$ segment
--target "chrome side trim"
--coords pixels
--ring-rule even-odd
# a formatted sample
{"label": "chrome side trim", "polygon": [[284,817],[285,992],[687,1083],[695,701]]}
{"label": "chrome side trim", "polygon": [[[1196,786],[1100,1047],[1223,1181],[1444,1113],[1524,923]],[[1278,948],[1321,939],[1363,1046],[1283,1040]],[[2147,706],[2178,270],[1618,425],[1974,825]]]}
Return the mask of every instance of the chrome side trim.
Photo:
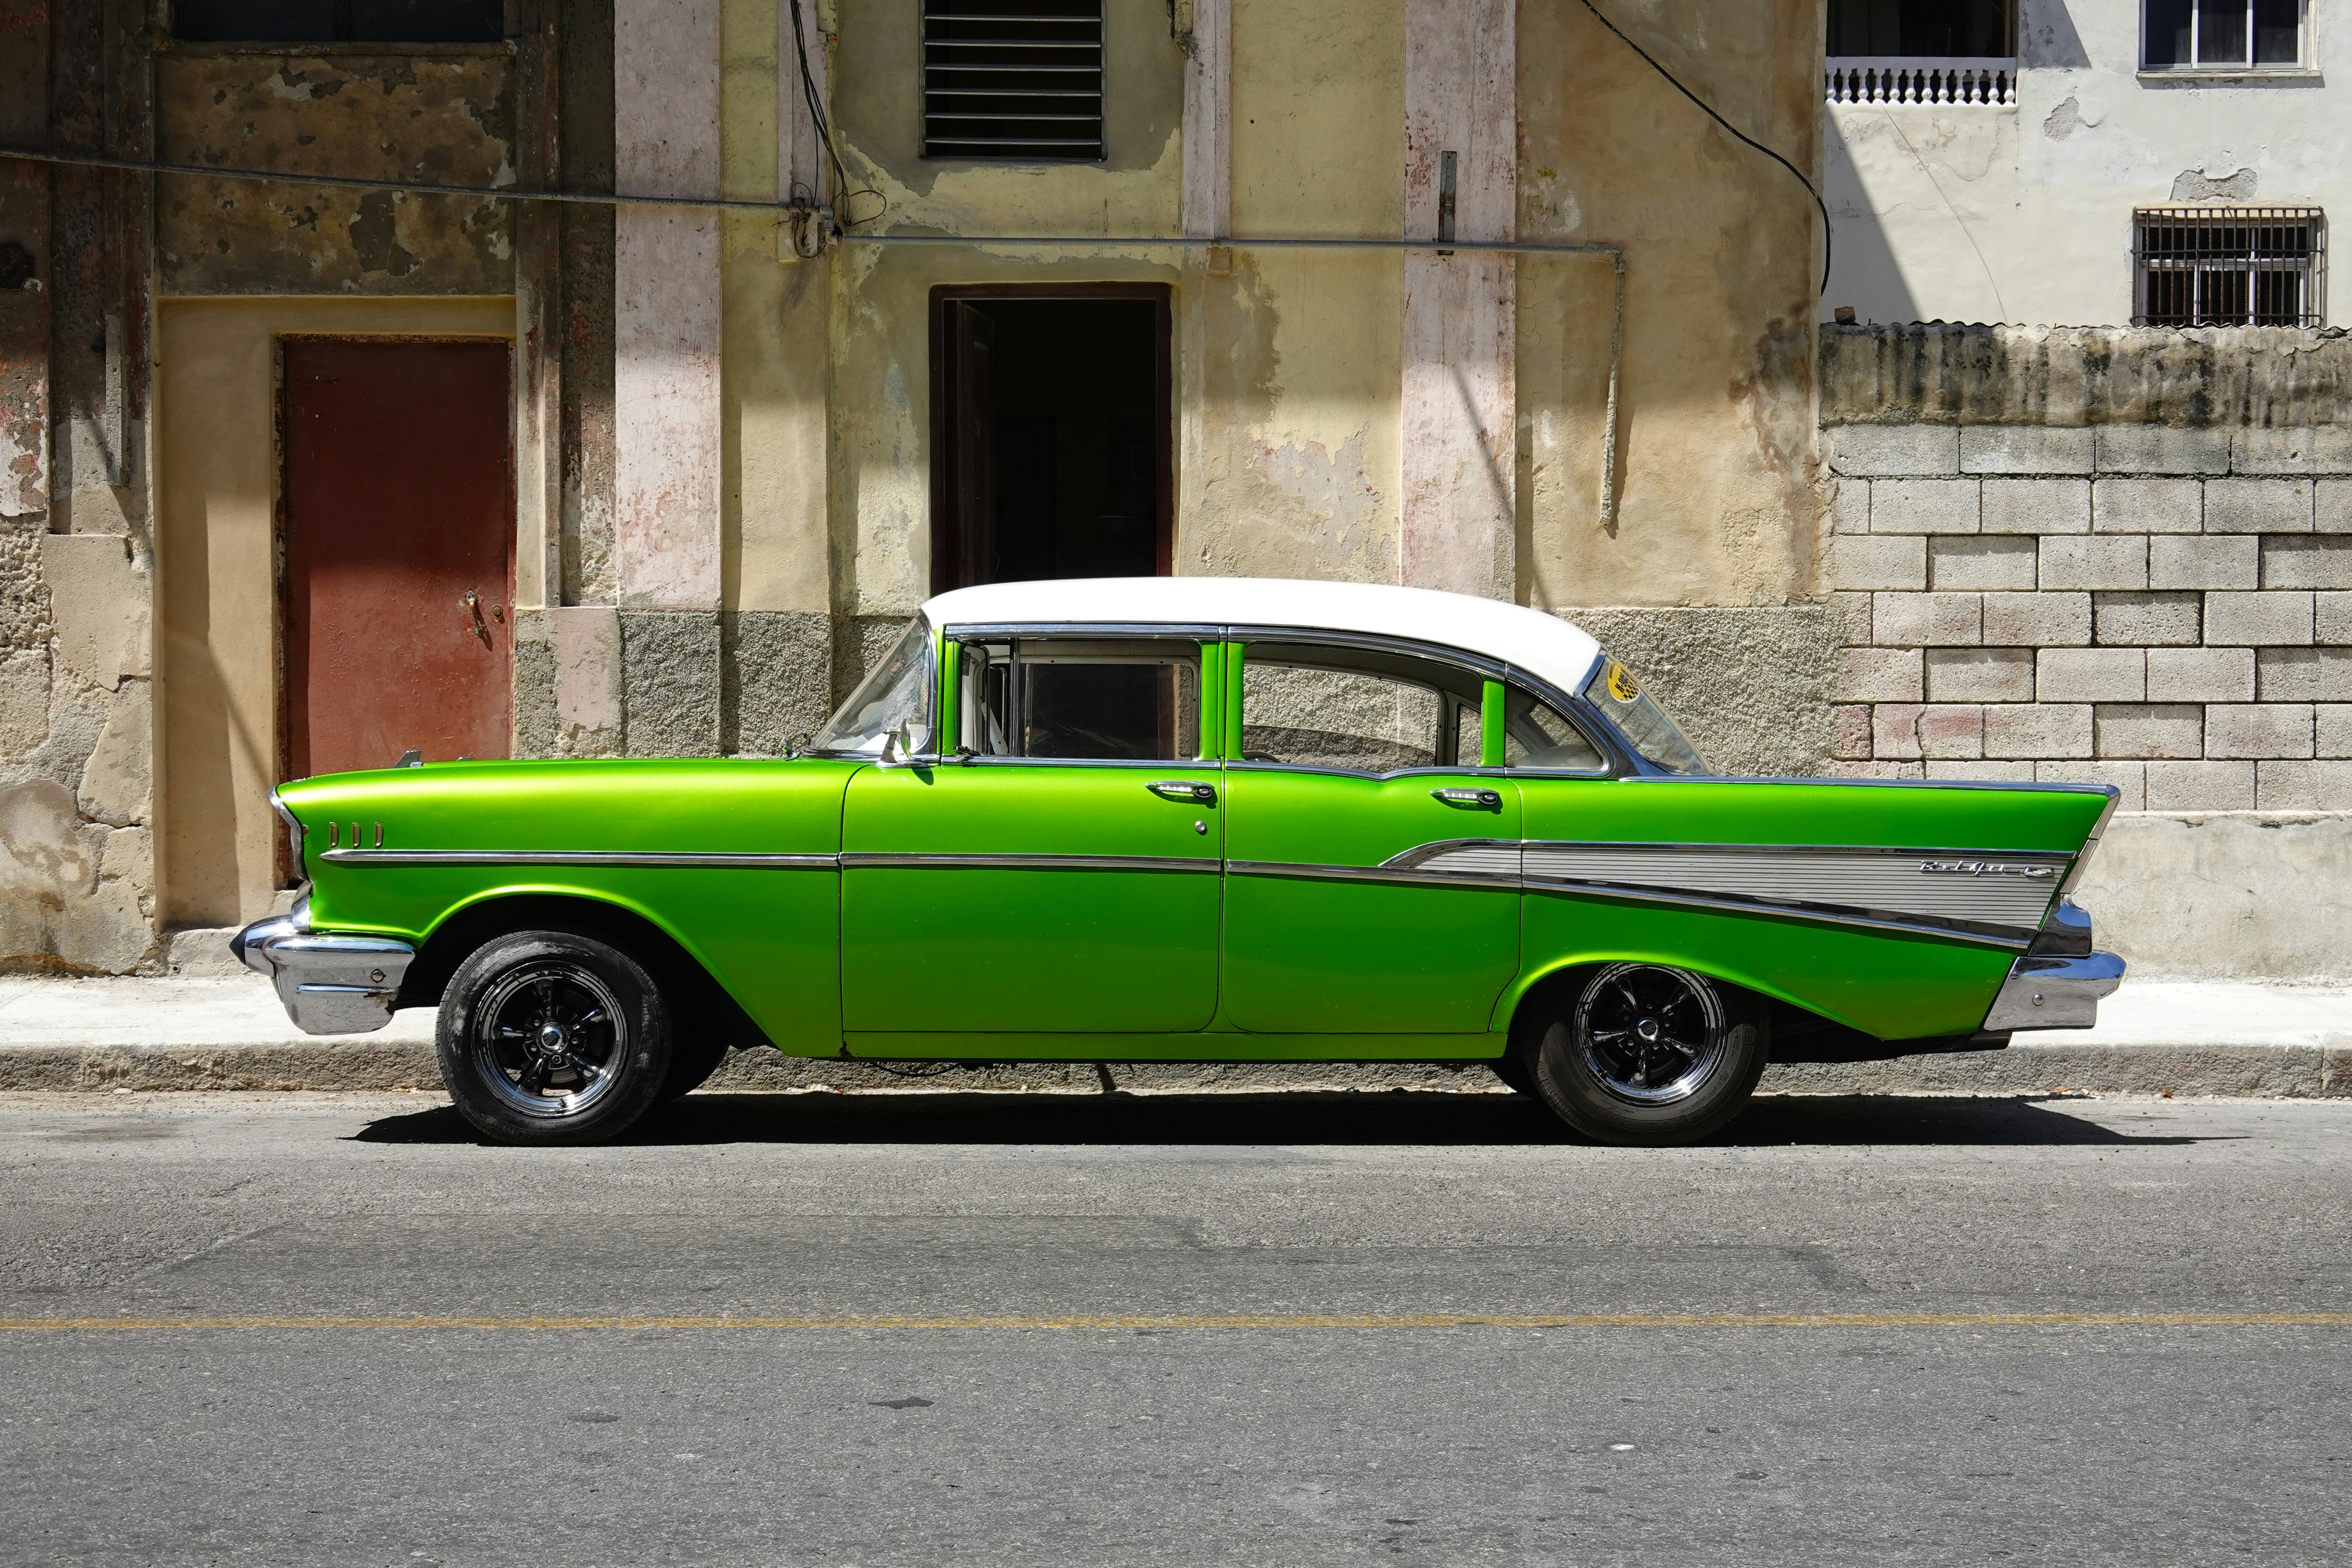
{"label": "chrome side trim", "polygon": [[837,858],[844,868],[1016,868],[1076,871],[1120,871],[1217,873],[1223,863],[1213,858],[1097,856],[1018,853],[974,854],[872,852],[845,852]]}
{"label": "chrome side trim", "polygon": [[2125,961],[2114,953],[2095,952],[2083,957],[2063,958],[2021,957],[2015,962],[1986,1016],[1981,1029],[1990,1034],[2023,1030],[2095,1027],[2098,1001],[2118,988],[2126,968]]}
{"label": "chrome side trim", "polygon": [[2033,938],[2032,931],[1976,922],[1964,922],[1902,912],[1770,900],[1722,893],[1528,877],[1521,884],[1529,891],[1551,891],[1792,919],[1814,923],[1920,935],[2015,951],[2025,949]]}
{"label": "chrome side trim", "polygon": [[1672,845],[1529,841],[1524,847],[1524,874],[1530,882],[1647,887],[1791,906],[1894,913],[1938,924],[1981,925],[2032,932],[2051,906],[2069,856],[2021,851],[1990,858],[1984,851],[1752,845]]}
{"label": "chrome side trim", "polygon": [[[2028,947],[2035,931],[2016,922],[1829,900],[1667,882],[1647,870],[1635,879],[1566,875],[1539,860],[1538,852],[1559,849],[1648,850],[1653,846],[1562,845],[1488,838],[1442,841],[1413,847],[1374,868],[1237,860],[1227,863],[1233,874],[1286,879],[1444,886],[1477,886],[1580,895],[1782,918],[1866,930],[1898,931],[2015,951]],[[1947,853],[1932,850],[1879,850],[1895,866]],[[1736,854],[1773,853],[1783,847],[1699,847]],[[2049,899],[2048,881],[2036,879],[2042,901]]]}
{"label": "chrome side trim", "polygon": [[1423,870],[1397,867],[1393,862],[1376,867],[1357,867],[1288,862],[1234,861],[1225,863],[1231,874],[1288,879],[1329,880],[1376,884],[1466,887],[1517,890],[1520,884],[1516,874],[1496,875],[1479,871]]}
{"label": "chrome side trim", "polygon": [[744,854],[693,852],[455,850],[344,848],[323,852],[322,858],[331,863],[383,866],[446,866],[740,868],[835,868],[840,858],[831,854]]}
{"label": "chrome side trim", "polygon": [[1523,873],[1525,844],[1516,839],[1473,837],[1426,843],[1391,858],[1383,866],[1396,869],[1495,876],[1517,880]]}

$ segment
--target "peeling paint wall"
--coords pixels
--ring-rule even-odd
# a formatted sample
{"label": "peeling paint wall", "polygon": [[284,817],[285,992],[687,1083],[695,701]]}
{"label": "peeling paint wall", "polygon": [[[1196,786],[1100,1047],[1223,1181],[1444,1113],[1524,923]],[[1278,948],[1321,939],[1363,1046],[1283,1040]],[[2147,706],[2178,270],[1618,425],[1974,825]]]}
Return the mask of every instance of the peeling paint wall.
{"label": "peeling paint wall", "polygon": [[[273,53],[182,45],[156,59],[159,134],[164,161],[469,185],[513,185],[513,59],[502,46],[446,46],[393,53]],[[166,176],[158,183],[160,289],[167,294],[331,293],[482,295],[509,292],[514,285],[510,209],[481,198]]]}
{"label": "peeling paint wall", "polygon": [[2352,169],[2344,157],[2344,129],[2352,108],[2340,75],[2351,61],[2341,7],[2315,3],[2309,7],[2315,50],[2310,72],[2253,79],[2174,79],[2139,74],[2141,0],[2019,0],[2019,60],[2013,105],[1827,105],[1823,172],[1840,252],[1826,306],[1851,305],[1864,322],[1965,321],[2120,326],[2132,319],[2131,216],[2134,206],[2218,201],[2352,210]]}
{"label": "peeling paint wall", "polygon": [[[1787,171],[1731,139],[1578,5],[1525,5],[1520,16],[1521,238],[1612,243],[1624,247],[1626,272],[1618,520],[1603,527],[1599,499],[1612,277],[1606,258],[1527,258],[1520,264],[1519,405],[1524,463],[1522,597],[1543,606],[1778,605],[1819,593],[1811,365],[1820,245],[1811,199]],[[1748,7],[1661,0],[1619,16],[1619,25],[1727,118],[1802,168],[1811,166],[1820,124],[1816,68],[1823,24],[1818,0],[1778,0]]]}
{"label": "peeling paint wall", "polygon": [[[908,614],[930,590],[929,290],[937,284],[1149,281],[1174,286],[1178,572],[1406,581],[1405,259],[1397,253],[1254,249],[1249,235],[1382,238],[1433,228],[1435,202],[1407,170],[1407,17],[1392,4],[1233,0],[1223,137],[1196,130],[1194,147],[1230,146],[1228,245],[1067,250],[838,246],[821,262],[788,261],[750,219],[727,239],[728,603],[867,618]],[[1517,323],[1499,363],[1517,365],[1516,419],[1506,418],[1496,485],[1511,520],[1491,589],[1547,606],[1802,607],[1820,595],[1812,384],[1818,225],[1801,185],[1712,124],[1578,7],[1523,6],[1517,18],[1517,169],[1486,182],[1517,190],[1515,211],[1472,226],[1530,238],[1623,247],[1628,272],[1615,525],[1599,525],[1614,272],[1606,254],[1519,258],[1505,276]],[[835,120],[852,184],[876,188],[888,210],[860,231],[1138,236],[1183,233],[1185,190],[1205,205],[1219,181],[1182,166],[1188,63],[1163,5],[1127,0],[1108,11],[1109,154],[1105,166],[979,166],[919,160],[919,50],[915,10],[819,13]],[[1818,147],[1819,0],[1782,0],[1750,14],[1675,0],[1625,19],[1636,35],[1712,101],[1803,166]],[[773,190],[777,99],[770,61],[773,0],[732,0],[727,10],[725,142],[730,195]],[[829,519],[822,595],[804,517],[821,500]],[[1820,703],[1805,698],[1803,756],[1826,756]],[[1800,647],[1832,647],[1817,608],[1789,633]],[[824,485],[803,478],[824,409]],[[1433,512],[1430,545],[1442,558],[1456,528]],[[1217,109],[1216,85],[1192,82],[1195,109]]]}

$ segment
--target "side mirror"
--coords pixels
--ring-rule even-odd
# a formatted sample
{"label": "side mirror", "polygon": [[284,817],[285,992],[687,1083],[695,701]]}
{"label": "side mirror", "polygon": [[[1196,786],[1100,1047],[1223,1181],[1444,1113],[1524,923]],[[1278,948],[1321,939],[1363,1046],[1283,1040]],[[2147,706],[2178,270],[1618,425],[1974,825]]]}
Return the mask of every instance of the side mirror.
{"label": "side mirror", "polygon": [[885,737],[878,759],[878,765],[887,768],[908,766],[910,757],[910,740],[904,726],[889,731]]}

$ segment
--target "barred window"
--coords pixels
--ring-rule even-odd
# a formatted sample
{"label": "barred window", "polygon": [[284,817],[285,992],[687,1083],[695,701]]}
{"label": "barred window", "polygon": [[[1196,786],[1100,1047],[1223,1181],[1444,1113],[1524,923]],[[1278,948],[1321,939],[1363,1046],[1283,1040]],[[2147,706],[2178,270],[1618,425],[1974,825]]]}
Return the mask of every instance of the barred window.
{"label": "barred window", "polygon": [[1099,161],[1103,158],[1103,22],[1100,0],[924,0],[924,157],[998,162]]}
{"label": "barred window", "polygon": [[2325,216],[2315,207],[2146,208],[2135,212],[2135,324],[2163,326],[2255,325],[2317,326],[2325,324]]}
{"label": "barred window", "polygon": [[2302,65],[2304,55],[2304,0],[2144,0],[2143,67],[2152,70],[2235,70],[2291,68]]}

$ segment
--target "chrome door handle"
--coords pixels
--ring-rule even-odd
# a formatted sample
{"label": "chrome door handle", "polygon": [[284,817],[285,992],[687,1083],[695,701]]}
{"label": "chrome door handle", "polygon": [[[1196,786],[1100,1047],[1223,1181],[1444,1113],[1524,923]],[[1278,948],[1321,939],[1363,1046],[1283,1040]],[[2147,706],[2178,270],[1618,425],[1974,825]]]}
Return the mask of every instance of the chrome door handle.
{"label": "chrome door handle", "polygon": [[1166,799],[1195,803],[1205,805],[1214,805],[1217,793],[1212,784],[1192,781],[1158,781],[1146,785],[1150,791]]}
{"label": "chrome door handle", "polygon": [[1433,798],[1449,805],[1492,810],[1501,807],[1502,798],[1498,791],[1491,789],[1465,787],[1446,787],[1431,791]]}

